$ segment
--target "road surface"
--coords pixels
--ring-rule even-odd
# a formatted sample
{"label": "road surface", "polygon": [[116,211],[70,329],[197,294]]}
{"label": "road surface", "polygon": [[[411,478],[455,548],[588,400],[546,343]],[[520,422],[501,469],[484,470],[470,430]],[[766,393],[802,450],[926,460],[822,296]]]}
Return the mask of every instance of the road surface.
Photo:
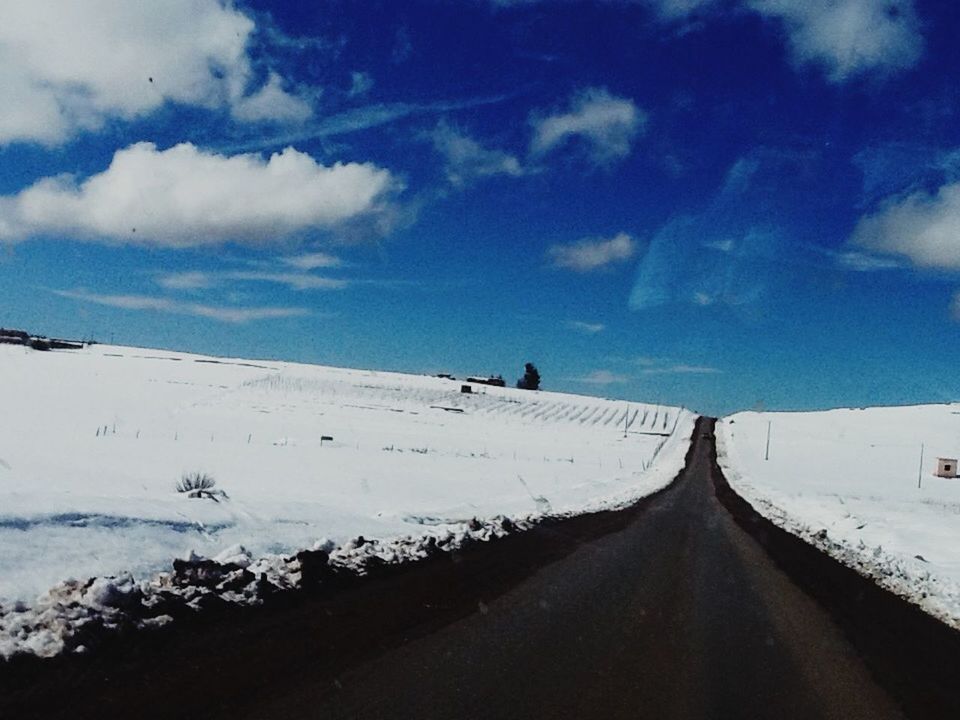
{"label": "road surface", "polygon": [[[588,516],[519,535],[323,597],[190,629],[152,644],[125,643],[89,660],[64,659],[57,665],[30,666],[0,683],[0,717],[27,717],[24,709],[55,717],[103,717],[131,711],[139,717],[306,718],[485,718],[591,718],[712,719],[743,718],[877,720],[902,717],[901,700],[883,689],[831,614],[791,580],[716,498],[711,472],[716,472],[711,421],[699,424],[684,472],[672,486],[629,511]],[[911,710],[924,706],[920,687]]]}

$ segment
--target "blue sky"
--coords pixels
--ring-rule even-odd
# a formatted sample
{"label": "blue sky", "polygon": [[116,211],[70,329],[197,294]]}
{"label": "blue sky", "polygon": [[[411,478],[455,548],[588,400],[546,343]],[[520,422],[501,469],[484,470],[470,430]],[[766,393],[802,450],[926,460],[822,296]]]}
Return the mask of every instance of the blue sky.
{"label": "blue sky", "polygon": [[429,0],[287,3],[172,0],[150,8],[119,1],[0,2],[0,324],[49,334],[205,352],[416,372],[499,373],[513,381],[527,360],[538,364],[546,388],[684,405],[716,414],[743,408],[803,408],[954,400],[960,393],[952,352],[960,337],[960,50],[960,7],[946,0]]}

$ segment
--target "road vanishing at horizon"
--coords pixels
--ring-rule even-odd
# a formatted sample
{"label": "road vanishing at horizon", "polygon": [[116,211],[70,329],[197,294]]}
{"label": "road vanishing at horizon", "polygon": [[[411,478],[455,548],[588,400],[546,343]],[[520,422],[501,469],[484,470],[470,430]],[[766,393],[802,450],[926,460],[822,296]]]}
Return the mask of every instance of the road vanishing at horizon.
{"label": "road vanishing at horizon", "polygon": [[430,635],[406,644],[341,675],[333,693],[304,681],[256,709],[251,718],[787,718],[883,719],[903,717],[894,702],[877,685],[825,611],[793,584],[715,498],[711,477],[712,434],[696,433],[688,466],[673,486],[659,496],[623,530],[586,543],[566,557],[546,567],[476,613]]}
{"label": "road vanishing at horizon", "polygon": [[[627,511],[575,518],[482,545],[454,557],[435,560],[324,597],[184,631],[145,648],[104,652],[101,658],[63,660],[52,672],[21,676],[0,685],[0,717],[13,691],[17,711],[31,708],[56,717],[99,717],[128,712],[142,717],[419,719],[500,718],[803,719],[877,720],[906,717],[902,702],[881,686],[832,614],[791,579],[716,497],[713,422],[699,421],[685,469],[671,486]],[[925,688],[912,688],[923,717],[939,717],[940,704],[926,713]],[[957,635],[943,625],[950,649]]]}

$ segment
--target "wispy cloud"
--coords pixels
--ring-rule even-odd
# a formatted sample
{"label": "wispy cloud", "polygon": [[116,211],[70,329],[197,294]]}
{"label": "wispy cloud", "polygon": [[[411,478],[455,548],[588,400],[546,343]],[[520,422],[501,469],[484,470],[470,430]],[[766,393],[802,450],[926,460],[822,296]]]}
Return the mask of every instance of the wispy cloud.
{"label": "wispy cloud", "polygon": [[348,286],[349,280],[319,276],[304,272],[280,272],[265,270],[228,270],[226,271],[189,271],[165,274],[158,277],[156,282],[162,287],[172,290],[194,290],[205,289],[231,282],[261,282],[283,285],[293,290],[339,290]]}
{"label": "wispy cloud", "polygon": [[58,296],[84,302],[133,311],[147,311],[202,317],[224,322],[239,324],[260,320],[295,317],[307,315],[311,312],[305,308],[289,307],[228,307],[178,301],[166,298],[140,295],[107,295],[93,293],[81,289],[72,291],[64,290],[52,290]]}
{"label": "wispy cloud", "polygon": [[676,364],[659,367],[648,367],[642,368],[639,372],[645,375],[672,374],[696,374],[700,375],[709,374],[718,374],[723,371],[714,367],[693,365]]}
{"label": "wispy cloud", "polygon": [[951,304],[951,311],[954,319],[960,322],[960,290],[954,294]]}
{"label": "wispy cloud", "polygon": [[551,264],[555,267],[583,273],[605,269],[628,261],[636,254],[638,247],[636,241],[626,233],[620,233],[611,238],[588,238],[569,244],[557,244],[548,249],[547,256]]}
{"label": "wispy cloud", "polygon": [[899,269],[904,266],[901,262],[893,258],[855,251],[834,252],[833,254],[838,265],[844,268],[858,272],[869,272]]}
{"label": "wispy cloud", "polygon": [[638,367],[636,371],[639,375],[698,374],[705,375],[723,373],[720,369],[710,366],[680,363],[668,358],[645,356],[638,356],[625,361]]}
{"label": "wispy cloud", "polygon": [[430,136],[436,151],[444,158],[448,180],[454,185],[462,186],[475,179],[499,175],[518,177],[526,172],[516,157],[500,150],[486,148],[462,131],[441,120]]}
{"label": "wispy cloud", "polygon": [[226,280],[235,281],[262,282],[280,284],[295,290],[336,290],[346,288],[350,281],[337,278],[330,278],[304,273],[290,273],[259,271],[226,271],[221,276]]}
{"label": "wispy cloud", "polygon": [[630,381],[630,377],[626,375],[618,374],[606,369],[598,369],[591,372],[584,376],[571,379],[575,382],[586,384],[602,386],[616,384],[622,384]]}
{"label": "wispy cloud", "polygon": [[340,258],[323,252],[311,252],[293,256],[281,257],[279,262],[302,271],[307,271],[322,268],[334,268],[344,265]]}
{"label": "wispy cloud", "polygon": [[351,86],[348,93],[351,97],[354,97],[365,94],[373,88],[375,83],[372,77],[369,73],[355,71],[351,73]]}
{"label": "wispy cloud", "polygon": [[595,335],[600,333],[604,330],[606,326],[600,323],[592,323],[580,321],[571,321],[566,324],[569,328],[588,335]]}
{"label": "wispy cloud", "polygon": [[648,115],[629,99],[612,95],[604,88],[589,88],[573,96],[568,110],[552,114],[534,114],[530,120],[534,133],[530,148],[531,153],[535,156],[545,154],[562,145],[571,138],[580,138],[586,145],[591,158],[597,165],[608,165],[629,156],[633,139],[645,129]]}
{"label": "wispy cloud", "polygon": [[511,96],[505,95],[453,100],[443,100],[427,103],[408,103],[404,102],[378,103],[353,108],[329,115],[325,118],[294,131],[270,135],[259,134],[247,140],[217,146],[221,152],[247,152],[298,144],[313,140],[367,130],[416,116],[433,115],[500,103]]}
{"label": "wispy cloud", "polygon": [[207,272],[197,271],[183,271],[185,272],[168,273],[158,276],[156,280],[157,284],[166,289],[171,290],[179,290],[190,291],[206,289],[211,287],[215,284],[215,280],[211,274]]}

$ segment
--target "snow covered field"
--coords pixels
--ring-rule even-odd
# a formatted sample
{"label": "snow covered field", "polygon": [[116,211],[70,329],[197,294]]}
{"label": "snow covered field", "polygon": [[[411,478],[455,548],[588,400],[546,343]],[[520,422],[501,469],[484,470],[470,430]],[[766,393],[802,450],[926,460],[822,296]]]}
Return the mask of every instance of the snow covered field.
{"label": "snow covered field", "polygon": [[[339,545],[354,537],[387,538],[451,531],[473,519],[504,515],[520,519],[620,506],[667,485],[681,468],[695,417],[688,411],[587,397],[474,385],[474,394],[461,394],[459,380],[283,363],[230,360],[171,352],[99,345],[76,351],[42,352],[0,345],[0,615],[17,600],[21,609],[59,581],[130,573],[139,581],[169,569],[172,559],[192,551],[209,558],[239,543],[253,556],[290,553],[326,538]],[[184,473],[207,472],[229,496],[221,501],[190,498],[174,489]]]}
{"label": "snow covered field", "polygon": [[[937,457],[960,457],[960,404],[798,413],[739,413],[722,420],[717,427],[719,461],[731,486],[773,522],[800,536],[955,627],[960,627],[960,480],[934,477]],[[768,421],[771,429],[769,460],[764,460]],[[920,472],[921,443],[924,457]]]}

